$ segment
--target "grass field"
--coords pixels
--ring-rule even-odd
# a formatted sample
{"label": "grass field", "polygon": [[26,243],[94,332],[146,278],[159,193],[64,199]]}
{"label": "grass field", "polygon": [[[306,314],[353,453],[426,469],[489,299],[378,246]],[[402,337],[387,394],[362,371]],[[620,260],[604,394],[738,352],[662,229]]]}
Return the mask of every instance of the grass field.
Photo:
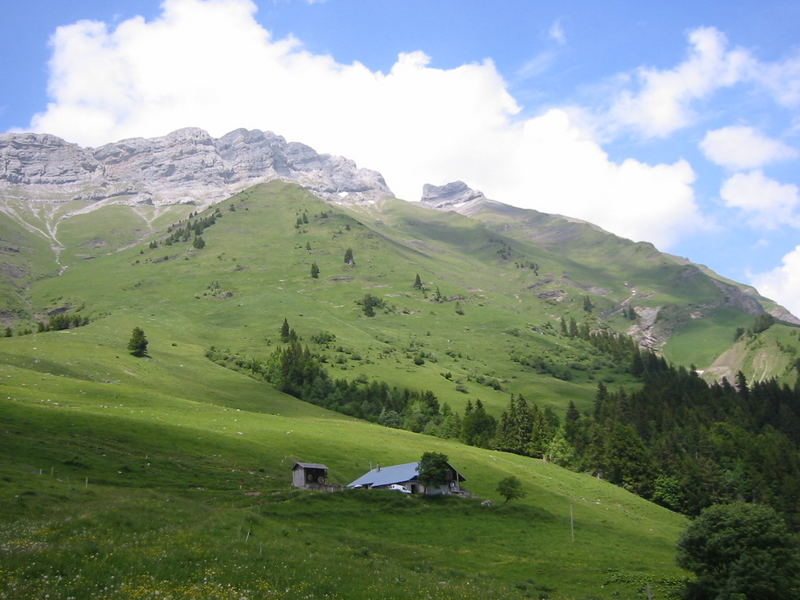
{"label": "grass field", "polygon": [[[206,362],[199,349],[180,344],[138,360],[107,343],[108,329],[94,324],[67,334],[55,332],[2,341],[2,375],[0,524],[3,573],[0,598],[75,597],[143,598],[274,598],[460,598],[513,597],[584,598],[644,597],[648,582],[659,598],[666,598],[682,575],[673,564],[674,541],[684,519],[604,482],[532,459],[469,447],[454,442],[367,424],[302,403],[241,375]],[[290,490],[290,468],[295,460],[322,461],[330,467],[331,478],[345,484],[374,465],[412,461],[427,450],[445,452],[468,478],[467,484],[478,500],[429,499],[378,492],[313,493]],[[508,505],[500,505],[494,486],[509,473],[521,478],[528,496]],[[575,541],[570,541],[570,509],[575,519]],[[480,497],[499,502],[491,508],[480,506]]]}
{"label": "grass field", "polygon": [[[582,310],[583,288],[557,283],[567,266],[571,282],[589,277],[592,269],[527,242],[501,236],[465,217],[391,203],[382,214],[333,208],[294,186],[274,183],[246,191],[218,206],[222,216],[201,234],[207,246],[195,250],[190,241],[164,245],[168,225],[189,213],[191,206],[163,214],[144,206],[129,221],[125,207],[107,207],[59,225],[63,275],[44,241],[3,219],[3,239],[15,239],[20,251],[14,259],[27,270],[15,295],[21,310],[37,320],[62,312],[89,316],[89,326],[0,339],[0,598],[208,598],[646,598],[648,584],[655,598],[672,598],[683,574],[674,564],[674,545],[685,519],[602,481],[530,458],[469,447],[457,442],[369,424],[298,401],[259,381],[211,363],[204,355],[211,345],[261,359],[278,347],[278,330],[284,318],[324,359],[332,377],[373,379],[417,390],[430,389],[456,410],[478,397],[497,416],[515,392],[562,414],[569,400],[589,410],[597,383],[632,385],[633,379],[587,343],[559,334],[559,318],[597,319]],[[377,463],[386,465],[417,460],[424,451],[444,452],[466,477],[473,499],[430,499],[379,492],[309,493],[290,488],[290,468],[296,460],[326,463],[333,481],[348,483]],[[512,356],[547,356],[567,372],[560,379],[510,360]],[[504,506],[494,488],[512,473],[520,478],[527,496]],[[150,342],[148,358],[132,357],[125,348],[134,326],[143,328]],[[367,293],[381,298],[386,306],[370,319],[357,303]],[[563,301],[544,302],[537,294],[561,285],[567,292]],[[327,347],[309,342],[321,330],[336,336]],[[539,264],[539,273],[515,265],[524,258]],[[343,263],[346,249],[353,249],[355,266]],[[321,268],[318,280],[309,276],[312,262]],[[412,288],[417,273],[426,289]]]}

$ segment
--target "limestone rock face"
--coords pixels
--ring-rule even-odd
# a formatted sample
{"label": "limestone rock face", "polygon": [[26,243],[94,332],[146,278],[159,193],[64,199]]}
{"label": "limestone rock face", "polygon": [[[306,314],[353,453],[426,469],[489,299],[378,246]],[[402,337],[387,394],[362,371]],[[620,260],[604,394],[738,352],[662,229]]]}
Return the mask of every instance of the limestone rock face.
{"label": "limestone rock face", "polygon": [[437,186],[430,184],[423,185],[423,193],[420,201],[424,206],[441,210],[454,209],[473,201],[486,199],[482,192],[471,189],[463,181],[455,181],[442,186]]}
{"label": "limestone rock face", "polygon": [[111,200],[118,203],[162,205],[180,203],[213,204],[253,184],[278,179],[300,184],[327,201],[345,204],[374,203],[392,195],[382,176],[374,171],[358,168],[354,162],[341,157],[317,153],[306,145],[286,141],[283,137],[264,131],[239,129],[216,139],[199,128],[185,128],[157,138],[132,138],[94,148],[83,148],[47,134],[0,134],[0,191],[8,198],[51,201],[85,200],[95,202]]}

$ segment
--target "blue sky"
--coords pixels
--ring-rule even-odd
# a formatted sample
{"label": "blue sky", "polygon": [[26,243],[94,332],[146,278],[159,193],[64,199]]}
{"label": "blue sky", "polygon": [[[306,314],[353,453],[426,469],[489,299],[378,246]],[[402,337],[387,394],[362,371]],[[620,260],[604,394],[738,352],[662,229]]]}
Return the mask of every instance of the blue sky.
{"label": "blue sky", "polygon": [[585,219],[628,238],[653,241],[659,248],[707,265],[733,279],[755,284],[763,293],[800,312],[800,2],[663,2],[406,1],[402,2],[273,0],[61,1],[31,0],[6,6],[0,28],[0,130],[42,130],[87,146],[129,137],[162,135],[182,126],[200,126],[216,136],[238,127],[267,129],[382,172],[395,194],[416,201],[424,184],[461,179],[496,200]]}

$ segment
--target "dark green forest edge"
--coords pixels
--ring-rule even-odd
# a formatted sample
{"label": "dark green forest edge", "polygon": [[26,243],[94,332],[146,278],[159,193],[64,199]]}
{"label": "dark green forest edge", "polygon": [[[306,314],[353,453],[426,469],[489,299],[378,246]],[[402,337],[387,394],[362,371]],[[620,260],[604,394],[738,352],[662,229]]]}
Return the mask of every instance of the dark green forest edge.
{"label": "dark green forest edge", "polygon": [[[668,364],[664,358],[638,347],[630,337],[612,332],[593,333],[572,321],[569,326],[562,320],[563,335],[583,338],[617,363],[618,369],[634,375],[643,385],[636,389],[610,390],[600,381],[592,412],[581,414],[571,401],[563,422],[550,408],[540,409],[536,402],[514,394],[499,421],[485,411],[480,399],[468,402],[462,415],[439,401],[433,392],[401,389],[364,378],[352,381],[331,378],[323,365],[326,358],[303,345],[285,320],[280,332],[284,344],[263,361],[211,347],[206,355],[213,361],[261,378],[287,393],[308,402],[378,424],[446,438],[456,438],[468,444],[542,459],[576,471],[590,473],[675,511],[694,516],[713,504],[740,501],[768,504],[782,514],[795,530],[800,530],[800,379],[793,388],[771,380],[749,383],[740,372],[734,386],[727,382],[708,384],[694,370]],[[324,347],[334,340],[322,333],[312,337],[312,343]]]}

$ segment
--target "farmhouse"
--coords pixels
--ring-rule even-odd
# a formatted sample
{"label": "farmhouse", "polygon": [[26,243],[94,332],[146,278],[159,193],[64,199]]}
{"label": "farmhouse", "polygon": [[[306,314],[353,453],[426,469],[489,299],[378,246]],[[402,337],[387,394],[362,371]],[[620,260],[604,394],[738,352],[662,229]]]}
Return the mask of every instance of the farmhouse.
{"label": "farmhouse", "polygon": [[467,480],[448,463],[448,469],[447,482],[441,486],[427,487],[418,480],[419,462],[413,462],[404,464],[385,467],[376,467],[349,484],[347,488],[363,488],[390,489],[406,493],[419,493],[431,495],[462,494],[460,483]]}

